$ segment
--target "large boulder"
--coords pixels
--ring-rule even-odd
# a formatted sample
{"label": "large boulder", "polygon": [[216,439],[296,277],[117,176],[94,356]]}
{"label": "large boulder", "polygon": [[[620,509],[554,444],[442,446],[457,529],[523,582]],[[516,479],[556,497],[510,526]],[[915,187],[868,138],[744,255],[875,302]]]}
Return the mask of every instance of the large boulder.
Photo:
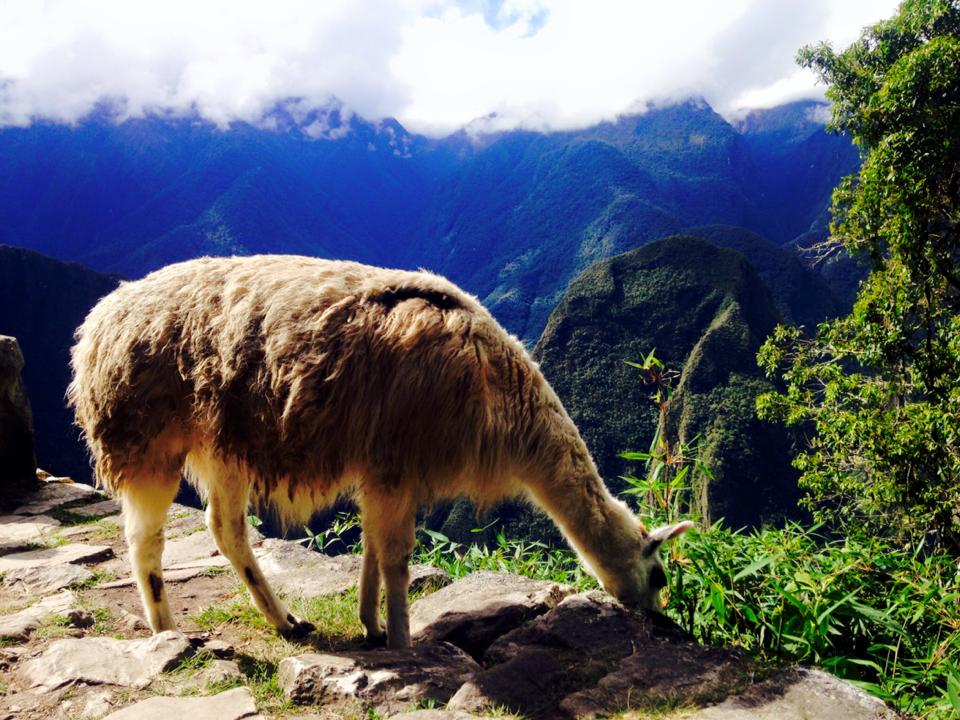
{"label": "large boulder", "polygon": [[334,654],[309,653],[284,659],[279,666],[280,682],[288,698],[298,704],[326,704],[347,703],[375,709],[381,713],[413,708],[418,704],[430,701],[444,703],[471,677],[481,670],[479,665],[461,650],[446,642],[416,645],[411,651],[380,650],[346,652]]}
{"label": "large boulder", "polygon": [[607,716],[629,706],[701,705],[713,697],[724,697],[745,684],[750,664],[735,651],[701,646],[675,625],[660,616],[633,614],[601,593],[593,592],[566,597],[557,607],[497,639],[482,658],[486,669],[464,684],[449,703],[448,708],[478,713],[502,707],[524,715],[571,718]]}
{"label": "large boulder", "polygon": [[845,720],[896,720],[899,716],[878,698],[869,695],[853,685],[819,670],[806,668],[796,668],[783,671],[750,687],[744,692],[689,716],[687,720],[816,720],[841,717]]}
{"label": "large boulder", "polygon": [[476,572],[416,601],[410,610],[410,631],[415,642],[451,642],[478,659],[492,642],[507,632],[548,611],[573,592],[573,588],[546,581],[539,581],[507,573],[483,571]]}
{"label": "large boulder", "polygon": [[0,509],[13,507],[23,497],[37,487],[32,415],[30,405],[21,376],[24,360],[17,339],[0,334]]}

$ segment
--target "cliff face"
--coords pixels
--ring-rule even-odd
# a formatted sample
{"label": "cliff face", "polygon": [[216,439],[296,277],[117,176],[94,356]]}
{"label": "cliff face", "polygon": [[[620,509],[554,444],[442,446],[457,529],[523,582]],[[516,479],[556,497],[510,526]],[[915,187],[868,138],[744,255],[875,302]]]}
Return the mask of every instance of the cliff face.
{"label": "cliff face", "polygon": [[69,353],[74,331],[97,300],[112,290],[120,281],[120,277],[94,272],[78,264],[64,263],[28,250],[0,245],[0,335],[12,335],[18,339],[24,360],[23,379],[32,406],[36,443],[36,457],[41,467],[56,467],[60,473],[68,474],[78,480],[89,481],[91,475],[86,452],[72,423],[72,415],[66,406],[64,396],[70,378]]}
{"label": "cliff face", "polygon": [[23,385],[21,374],[24,362],[16,338],[0,335],[0,469],[0,509],[12,507],[24,496],[36,488],[36,464],[30,404]]}
{"label": "cliff face", "polygon": [[785,431],[755,419],[753,397],[769,385],[756,366],[755,353],[780,318],[769,289],[743,255],[688,236],[676,236],[595,264],[574,281],[551,318],[534,354],[582,432],[604,476],[615,491],[620,487],[615,478],[631,470],[616,454],[625,450],[647,450],[657,423],[656,409],[638,371],[623,362],[638,359],[653,350],[670,367],[683,369],[668,411],[668,430],[674,441],[699,439],[702,456],[717,477],[708,490],[711,518],[725,517],[729,525],[755,524],[791,513],[796,508],[796,474],[789,464],[789,438]]}

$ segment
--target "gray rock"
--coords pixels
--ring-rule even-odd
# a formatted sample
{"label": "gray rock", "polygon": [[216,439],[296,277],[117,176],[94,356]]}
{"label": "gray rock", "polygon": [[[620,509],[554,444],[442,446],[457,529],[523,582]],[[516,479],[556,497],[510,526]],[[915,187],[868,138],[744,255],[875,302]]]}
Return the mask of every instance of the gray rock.
{"label": "gray rock", "polygon": [[28,567],[10,570],[4,575],[3,586],[26,594],[47,595],[72,586],[87,582],[94,578],[94,574],[89,570],[81,566],[72,564],[60,564],[36,567]]}
{"label": "gray rock", "polygon": [[16,504],[37,488],[36,463],[31,408],[21,376],[24,360],[16,339],[0,334],[0,466],[3,470],[0,482],[0,507],[6,508]]}
{"label": "gray rock", "polygon": [[113,550],[109,546],[87,545],[79,542],[60,546],[40,549],[19,553],[15,553],[0,557],[0,572],[7,572],[32,568],[48,567],[57,565],[100,561],[113,556]]}
{"label": "gray rock", "polygon": [[744,686],[748,680],[751,667],[743,658],[727,649],[707,647],[691,643],[652,643],[623,660],[617,668],[599,680],[595,687],[582,690],[566,697],[559,705],[560,712],[570,718],[587,719],[607,716],[619,709],[628,708],[655,709],[666,707],[701,706],[715,701]]}
{"label": "gray rock", "polygon": [[80,610],[79,602],[72,592],[65,590],[55,595],[45,598],[18,612],[0,618],[0,638],[17,641],[25,641],[41,624],[47,617],[67,617]]}
{"label": "gray rock", "polygon": [[496,638],[556,606],[565,597],[574,592],[573,588],[546,581],[538,581],[510,574],[483,571],[471,574],[413,603],[410,612],[411,635],[417,641],[445,641],[450,642],[478,658]]}
{"label": "gray rock", "polygon": [[[290,595],[299,595],[305,597],[340,594],[357,585],[362,556],[352,553],[335,556],[329,556],[309,549],[291,541],[271,539],[263,539],[255,553],[266,577],[273,587]],[[450,582],[449,575],[442,570],[428,565],[410,565],[411,591],[415,592],[431,587],[440,587]]]}
{"label": "gray rock", "polygon": [[216,639],[206,640],[203,646],[203,649],[217,657],[223,659],[229,659],[234,657],[235,651],[234,646],[224,640]]}
{"label": "gray rock", "polygon": [[339,594],[345,592],[356,585],[361,561],[360,555],[348,554],[332,557],[315,552],[292,542],[282,540],[266,539],[255,553],[263,572],[274,589],[282,591],[292,596],[298,595],[306,597]]}
{"label": "gray rock", "polygon": [[391,716],[388,720],[475,720],[480,716],[485,720],[510,720],[505,716],[495,716],[488,714],[481,716],[474,715],[463,711],[456,711],[432,709],[420,710]]}
{"label": "gray rock", "polygon": [[0,672],[4,672],[8,670],[27,652],[27,648],[21,647],[8,646],[0,648]]}
{"label": "gray rock", "polygon": [[168,568],[187,565],[193,561],[200,560],[207,560],[219,555],[219,551],[211,534],[205,529],[192,534],[165,541],[163,555],[163,568]]}
{"label": "gray rock", "polygon": [[481,712],[500,705],[523,715],[561,717],[591,717],[611,714],[629,707],[660,703],[714,701],[745,681],[749,663],[732,651],[699,646],[673,623],[658,616],[631,613],[600,592],[569,596],[556,607],[495,641],[483,656],[487,668],[462,687],[451,700],[447,709]]}
{"label": "gray rock", "polygon": [[140,616],[125,609],[120,607],[117,612],[118,619],[120,626],[128,632],[134,633],[143,630],[150,630],[149,626],[145,620]]}
{"label": "gray rock", "polygon": [[409,593],[415,593],[426,591],[434,591],[449,585],[452,581],[451,576],[444,570],[435,566],[426,564],[414,564],[409,566],[410,578]]}
{"label": "gray rock", "polygon": [[73,542],[83,542],[95,536],[104,537],[110,530],[117,539],[122,538],[122,526],[120,518],[107,517],[98,519],[94,522],[86,522],[62,527],[58,532],[58,536]]}
{"label": "gray rock", "polygon": [[279,666],[280,682],[288,698],[300,704],[323,704],[327,702],[349,700],[382,713],[399,711],[429,699],[442,703],[447,701],[462,684],[480,669],[474,660],[454,646],[445,643],[415,646],[411,651],[372,650],[348,652],[337,654],[306,654],[284,659]]}
{"label": "gray rock", "polygon": [[191,652],[191,644],[184,635],[170,630],[145,639],[119,640],[108,637],[90,637],[55,641],[38,657],[24,664],[20,672],[31,687],[41,692],[50,691],[76,684],[106,684],[142,688],[163,672],[170,669]]}
{"label": "gray rock", "polygon": [[28,517],[17,515],[0,516],[0,554],[4,554],[28,549],[30,546],[48,539],[56,532],[60,525],[59,521],[51,517],[43,515]]}
{"label": "gray rock", "polygon": [[223,683],[241,678],[242,674],[236,661],[217,658],[213,660],[202,670],[198,674],[197,678],[202,687],[214,683]]}
{"label": "gray rock", "polygon": [[39,489],[29,497],[28,501],[15,509],[12,514],[23,515],[41,515],[68,504],[79,500],[94,501],[103,497],[93,487],[79,483],[74,482],[68,478],[50,478],[40,483]]}
{"label": "gray rock", "polygon": [[236,688],[213,696],[203,697],[154,697],[135,704],[107,716],[103,720],[170,720],[170,718],[187,717],[191,720],[262,720],[262,716],[257,713],[253,697],[247,688]]}
{"label": "gray rock", "polygon": [[188,535],[206,528],[204,512],[198,509],[174,503],[168,511],[165,525],[166,535],[169,540]]}
{"label": "gray rock", "polygon": [[729,698],[721,704],[701,710],[690,716],[688,720],[832,720],[839,718],[846,720],[893,720],[900,717],[880,700],[833,676],[815,669],[794,669],[753,685],[741,694]]}
{"label": "gray rock", "polygon": [[101,718],[111,710],[113,702],[114,694],[112,690],[101,690],[90,693],[85,699],[84,706],[81,717],[84,718]]}
{"label": "gray rock", "polygon": [[121,510],[120,503],[112,499],[107,499],[87,505],[84,505],[70,508],[70,512],[85,518],[99,518],[118,514]]}

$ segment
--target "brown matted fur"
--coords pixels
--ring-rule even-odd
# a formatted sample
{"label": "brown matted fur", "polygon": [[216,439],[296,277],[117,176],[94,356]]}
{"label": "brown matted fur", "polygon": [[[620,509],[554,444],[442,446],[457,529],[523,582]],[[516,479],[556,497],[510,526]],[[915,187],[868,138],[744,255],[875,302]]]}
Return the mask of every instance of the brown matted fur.
{"label": "brown matted fur", "polygon": [[93,456],[98,482],[123,499],[128,539],[142,597],[155,631],[173,626],[161,580],[162,519],[184,471],[208,501],[208,522],[221,549],[234,565],[259,606],[284,634],[308,629],[274,597],[248,549],[244,518],[249,501],[270,504],[286,523],[302,523],[341,494],[356,496],[363,516],[365,559],[361,580],[361,615],[370,636],[383,635],[377,601],[381,576],[387,587],[389,645],[407,646],[405,562],[413,543],[413,516],[419,504],[464,494],[481,504],[525,494],[545,508],[605,588],[625,601],[655,607],[657,590],[648,580],[660,561],[650,548],[688,528],[687,523],[648,534],[621,502],[610,497],[573,422],[519,341],[505,332],[476,299],[439,276],[294,256],[259,256],[238,258],[205,258],[169,266],[138,281],[125,283],[95,306],[78,332],[72,355],[74,378],[67,393]]}

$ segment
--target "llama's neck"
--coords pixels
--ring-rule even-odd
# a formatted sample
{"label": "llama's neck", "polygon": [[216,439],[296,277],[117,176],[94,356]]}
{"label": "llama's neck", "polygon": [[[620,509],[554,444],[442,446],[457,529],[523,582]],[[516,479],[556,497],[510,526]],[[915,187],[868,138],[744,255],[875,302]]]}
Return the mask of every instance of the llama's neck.
{"label": "llama's neck", "polygon": [[530,372],[528,391],[533,395],[530,413],[515,416],[511,431],[523,438],[519,466],[525,469],[525,486],[531,498],[550,515],[585,564],[609,591],[628,583],[638,554],[643,546],[642,525],[625,504],[612,496],[597,471],[588,449],[574,423],[553,390],[533,363],[519,364]]}
{"label": "llama's neck", "polygon": [[533,500],[548,513],[583,560],[607,589],[620,584],[641,546],[641,525],[625,504],[612,496],[599,476],[583,442],[574,428],[572,437],[566,434],[567,447],[555,448],[556,456],[562,459],[546,465],[545,472],[537,472],[526,485]]}

